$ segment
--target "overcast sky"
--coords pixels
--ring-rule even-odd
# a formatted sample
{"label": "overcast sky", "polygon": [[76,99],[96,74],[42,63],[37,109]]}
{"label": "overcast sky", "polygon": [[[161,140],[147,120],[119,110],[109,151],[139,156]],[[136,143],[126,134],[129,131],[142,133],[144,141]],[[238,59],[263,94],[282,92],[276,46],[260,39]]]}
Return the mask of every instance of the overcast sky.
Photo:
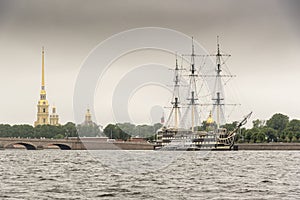
{"label": "overcast sky", "polygon": [[[46,87],[49,103],[56,106],[59,114],[61,123],[74,120],[73,105],[73,95],[76,79],[84,60],[96,45],[113,35],[129,29],[141,27],[160,27],[172,29],[194,37],[209,53],[215,50],[216,34],[221,37],[222,48],[232,56],[228,63],[233,74],[238,75],[234,81],[237,85],[240,103],[244,106],[244,110],[253,110],[254,114],[252,119],[267,119],[275,113],[280,112],[288,115],[292,118],[300,118],[300,93],[297,89],[300,85],[300,20],[300,3],[296,0],[246,0],[242,1],[234,0],[209,0],[205,1],[193,0],[188,1],[170,0],[161,1],[121,0],[117,1],[65,0],[29,0],[25,1],[9,0],[0,0],[0,82],[1,88],[0,123],[21,124],[21,123],[32,124],[36,119],[36,105],[39,98],[41,65],[41,47],[45,46]],[[104,124],[111,122],[108,113],[96,113],[99,123]]]}

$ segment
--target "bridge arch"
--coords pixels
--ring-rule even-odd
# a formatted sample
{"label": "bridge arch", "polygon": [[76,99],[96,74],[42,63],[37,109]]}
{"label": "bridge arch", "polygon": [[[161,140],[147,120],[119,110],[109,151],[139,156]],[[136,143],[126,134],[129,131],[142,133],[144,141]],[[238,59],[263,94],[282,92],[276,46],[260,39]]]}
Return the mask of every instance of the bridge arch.
{"label": "bridge arch", "polygon": [[49,143],[51,144],[47,144],[47,146],[52,145],[57,146],[62,150],[71,150],[72,149],[68,144],[58,143]]}
{"label": "bridge arch", "polygon": [[6,148],[11,145],[16,145],[14,144],[22,145],[28,150],[37,150],[37,147],[34,145],[30,143],[24,142],[15,142],[7,144],[3,147]]}

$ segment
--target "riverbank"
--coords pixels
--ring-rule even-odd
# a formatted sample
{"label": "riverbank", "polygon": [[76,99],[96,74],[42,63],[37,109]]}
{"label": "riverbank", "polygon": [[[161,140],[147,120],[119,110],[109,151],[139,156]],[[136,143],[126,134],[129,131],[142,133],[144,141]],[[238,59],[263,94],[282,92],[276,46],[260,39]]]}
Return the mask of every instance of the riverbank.
{"label": "riverbank", "polygon": [[300,150],[300,143],[240,143],[235,145],[238,146],[238,150]]}

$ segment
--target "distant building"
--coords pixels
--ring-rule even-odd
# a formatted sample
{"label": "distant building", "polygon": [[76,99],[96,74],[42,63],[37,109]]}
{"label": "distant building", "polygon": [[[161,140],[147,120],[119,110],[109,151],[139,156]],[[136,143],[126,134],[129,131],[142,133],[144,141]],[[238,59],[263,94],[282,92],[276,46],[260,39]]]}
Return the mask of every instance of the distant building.
{"label": "distant building", "polygon": [[50,117],[50,121],[49,118],[49,105],[48,101],[46,97],[45,82],[45,78],[44,74],[45,70],[44,63],[44,47],[42,50],[42,78],[40,96],[40,100],[38,101],[37,110],[37,119],[34,123],[34,126],[51,124],[52,125],[59,125],[58,120],[59,118],[57,114],[56,113],[56,108],[53,109],[53,112],[54,111]]}
{"label": "distant building", "polygon": [[59,125],[59,116],[56,112],[56,108],[54,105],[52,109],[52,114],[50,116],[50,125],[54,125],[55,126]]}
{"label": "distant building", "polygon": [[210,112],[209,116],[206,122],[209,126],[210,125],[214,123],[214,121],[212,117],[212,112]]}
{"label": "distant building", "polygon": [[210,110],[209,116],[206,122],[206,129],[209,130],[213,130],[214,128],[215,123],[212,117],[212,113]]}
{"label": "distant building", "polygon": [[101,132],[98,125],[94,122],[92,120],[92,115],[89,109],[87,109],[85,116],[85,121],[77,126],[79,135],[81,137],[97,137],[101,136]]}
{"label": "distant building", "polygon": [[85,121],[81,124],[84,125],[94,125],[93,121],[92,120],[92,116],[89,109],[87,109],[85,116]]}

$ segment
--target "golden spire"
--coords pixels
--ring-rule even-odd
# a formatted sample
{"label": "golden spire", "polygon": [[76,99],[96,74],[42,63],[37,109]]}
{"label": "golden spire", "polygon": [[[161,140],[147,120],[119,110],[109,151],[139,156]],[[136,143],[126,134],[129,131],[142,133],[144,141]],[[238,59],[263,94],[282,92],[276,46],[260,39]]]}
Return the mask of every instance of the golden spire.
{"label": "golden spire", "polygon": [[45,84],[44,73],[44,47],[42,47],[42,83],[41,87],[42,85],[42,90],[46,89],[45,88]]}
{"label": "golden spire", "polygon": [[91,124],[92,123],[92,119],[90,118],[92,118],[89,107],[86,112],[85,119],[85,124]]}
{"label": "golden spire", "polygon": [[[45,76],[44,67],[44,47],[42,47],[42,78],[40,96],[40,100],[38,101],[37,108],[37,120],[35,121],[34,126],[41,125],[49,124],[49,106],[48,102],[46,98],[45,83],[44,74]],[[51,118],[51,123],[55,125],[56,124],[58,123],[58,115],[54,114],[53,113],[54,118]]]}
{"label": "golden spire", "polygon": [[42,78],[41,87],[40,96],[40,100],[46,100],[46,96],[45,85],[45,76],[44,61],[44,47],[42,47]]}
{"label": "golden spire", "polygon": [[214,121],[212,117],[212,112],[210,110],[210,113],[206,123],[209,124],[213,124]]}

